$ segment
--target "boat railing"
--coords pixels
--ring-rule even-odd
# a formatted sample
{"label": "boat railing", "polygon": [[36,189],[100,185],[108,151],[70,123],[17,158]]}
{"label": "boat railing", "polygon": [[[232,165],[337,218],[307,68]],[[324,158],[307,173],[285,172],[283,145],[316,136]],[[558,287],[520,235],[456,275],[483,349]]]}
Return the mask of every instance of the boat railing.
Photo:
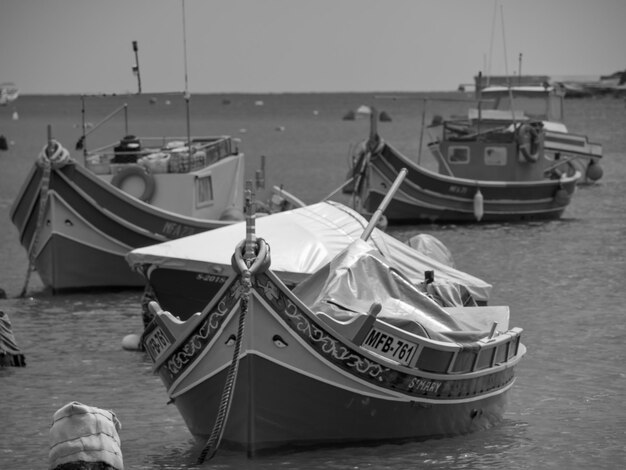
{"label": "boat railing", "polygon": [[[522,330],[521,328],[513,328],[496,334],[495,330],[473,341],[444,341],[432,339],[420,334],[415,334],[376,317],[380,310],[372,309],[369,314],[355,317],[349,321],[339,321],[324,313],[317,312],[316,316],[338,333],[362,349],[402,366],[427,372],[453,375],[477,372],[505,364],[511,361],[518,355]],[[466,307],[479,309],[481,307]]]}
{"label": "boat railing", "polygon": [[226,136],[204,137],[193,137],[188,141],[186,137],[143,137],[127,136],[121,141],[109,144],[92,150],[87,153],[85,159],[85,167],[97,174],[113,174],[129,164],[138,164],[145,167],[149,171],[155,173],[185,173],[201,169],[238,152],[230,137]]}

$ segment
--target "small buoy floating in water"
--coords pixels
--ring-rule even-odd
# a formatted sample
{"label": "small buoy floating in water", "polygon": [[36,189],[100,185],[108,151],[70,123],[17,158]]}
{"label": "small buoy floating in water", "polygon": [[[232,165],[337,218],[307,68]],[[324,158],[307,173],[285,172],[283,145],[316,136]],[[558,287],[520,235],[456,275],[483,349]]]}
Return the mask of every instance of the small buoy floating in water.
{"label": "small buoy floating in water", "polygon": [[19,120],[19,116],[17,111],[14,111],[12,115],[12,119],[15,120]]}
{"label": "small buoy floating in water", "polygon": [[143,349],[141,342],[141,335],[135,334],[130,334],[125,336],[122,340],[122,346],[124,350],[135,351],[139,351]]}
{"label": "small buoy floating in water", "polygon": [[476,220],[479,221],[483,218],[484,212],[484,201],[483,196],[478,186],[473,200],[473,209]]}
{"label": "small buoy floating in water", "polygon": [[586,173],[586,178],[591,181],[596,181],[600,179],[603,175],[603,170],[600,164],[596,160],[591,160],[587,168]]}

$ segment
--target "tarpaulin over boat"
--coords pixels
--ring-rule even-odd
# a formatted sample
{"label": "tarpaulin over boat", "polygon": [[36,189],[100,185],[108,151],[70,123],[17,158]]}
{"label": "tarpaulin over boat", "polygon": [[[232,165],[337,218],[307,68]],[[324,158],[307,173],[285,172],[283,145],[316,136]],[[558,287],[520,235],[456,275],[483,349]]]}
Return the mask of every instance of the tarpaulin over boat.
{"label": "tarpaulin over boat", "polygon": [[377,303],[383,306],[377,318],[415,334],[440,341],[471,342],[487,336],[490,331],[485,331],[481,321],[473,322],[470,316],[457,320],[412,283],[389,266],[377,250],[363,240],[356,240],[324,267],[297,286],[293,293],[315,313],[323,313],[342,323],[359,315],[366,315],[373,304]]}
{"label": "tarpaulin over boat", "polygon": [[[263,238],[271,248],[271,268],[277,275],[288,274],[298,283],[324,265],[353,241],[359,239],[368,222],[355,211],[339,203],[328,201],[255,219],[257,237]],[[165,268],[205,271],[206,263],[229,266],[236,246],[246,235],[245,221],[224,227],[131,251],[126,258],[131,267],[149,264]],[[465,286],[471,295],[477,300],[486,302],[490,296],[491,285],[473,276],[455,269],[425,255],[378,229],[374,229],[368,242],[379,251],[393,268],[398,270],[415,283],[423,282],[425,271],[433,270],[438,281]]]}

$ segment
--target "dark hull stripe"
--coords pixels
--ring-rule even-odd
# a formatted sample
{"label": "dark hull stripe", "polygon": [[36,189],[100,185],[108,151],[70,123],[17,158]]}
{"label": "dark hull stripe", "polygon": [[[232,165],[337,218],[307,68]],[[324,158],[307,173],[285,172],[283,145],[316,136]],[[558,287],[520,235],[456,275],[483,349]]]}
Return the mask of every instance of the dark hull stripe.
{"label": "dark hull stripe", "polygon": [[[465,211],[449,209],[433,209],[414,203],[409,203],[393,199],[385,211],[385,216],[389,221],[397,223],[413,223],[419,221],[430,222],[434,221],[449,222],[476,222],[476,218],[471,208]],[[490,212],[485,205],[485,212],[480,222],[504,222],[549,220],[558,219],[563,213],[566,207],[558,207],[550,210],[530,211]],[[384,198],[384,194],[370,192],[365,205],[368,211],[374,212]]]}
{"label": "dark hull stripe", "polygon": [[14,224],[17,228],[21,236],[24,231],[29,218],[33,212],[36,203],[39,196],[39,191],[43,174],[43,171],[36,171],[37,167],[33,166],[20,191],[11,209],[10,216]]}
{"label": "dark hull stripe", "polygon": [[131,198],[110,184],[102,181],[87,170],[77,165],[72,165],[62,168],[63,175],[85,194],[94,200],[97,205],[112,212],[117,216],[137,226],[143,230],[153,233],[174,238],[163,232],[164,223],[171,222],[181,225],[185,236],[223,226],[224,222],[213,220],[205,220],[162,213],[158,208]]}

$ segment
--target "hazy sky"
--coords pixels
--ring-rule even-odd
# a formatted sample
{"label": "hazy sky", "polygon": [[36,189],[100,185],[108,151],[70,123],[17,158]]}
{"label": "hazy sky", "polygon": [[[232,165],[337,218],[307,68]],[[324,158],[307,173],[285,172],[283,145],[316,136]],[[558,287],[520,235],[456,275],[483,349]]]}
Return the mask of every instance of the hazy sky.
{"label": "hazy sky", "polygon": [[455,90],[460,83],[469,83],[479,70],[493,74],[517,73],[522,53],[522,74],[573,75],[596,76],[626,69],[626,0],[401,0],[184,0],[186,36],[183,32],[183,0],[0,0],[0,82],[14,81],[23,93],[119,93],[137,90],[137,80],[131,71],[135,61],[131,41],[138,41],[140,73],[144,92],[179,91],[185,90],[184,41],[186,37],[188,89],[193,93],[236,92],[416,91]]}

